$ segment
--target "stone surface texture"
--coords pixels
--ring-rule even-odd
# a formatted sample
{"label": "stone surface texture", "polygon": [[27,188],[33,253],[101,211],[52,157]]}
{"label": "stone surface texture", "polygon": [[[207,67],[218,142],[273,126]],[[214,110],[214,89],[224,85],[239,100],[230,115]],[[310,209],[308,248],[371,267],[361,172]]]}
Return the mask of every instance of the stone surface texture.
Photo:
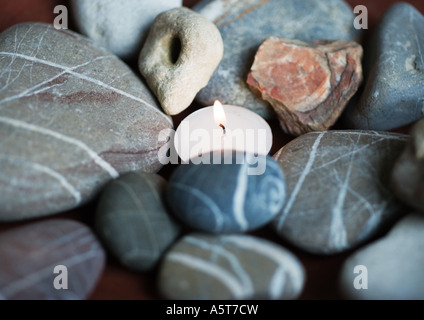
{"label": "stone surface texture", "polygon": [[139,57],[139,69],[145,78],[149,86],[156,95],[164,111],[170,115],[177,115],[190,106],[198,92],[207,85],[213,73],[222,59],[223,53],[223,40],[217,27],[203,16],[187,8],[176,8],[160,14],[155,20]]}
{"label": "stone surface texture", "polygon": [[[340,286],[345,298],[359,300],[424,300],[424,275],[422,271],[422,266],[424,263],[424,257],[422,250],[424,243],[423,232],[424,234],[424,217],[420,214],[409,214],[396,224],[388,234],[382,238],[353,253],[344,263],[340,276]],[[356,286],[364,285],[367,281],[367,289],[358,290],[354,288],[355,277],[358,277]],[[356,274],[352,272],[356,266],[367,267]]]}
{"label": "stone surface texture", "polygon": [[[85,225],[77,221],[62,219],[53,219],[34,223],[32,223],[0,233],[0,299],[13,300],[79,300],[88,299],[103,271],[105,263],[105,253],[93,232]],[[68,289],[56,290],[55,285],[67,285]],[[65,266],[68,272],[55,270],[56,266]]]}
{"label": "stone surface texture", "polygon": [[96,230],[106,247],[123,265],[133,270],[141,272],[148,271],[154,268],[163,254],[179,235],[181,228],[168,213],[164,199],[167,183],[162,177],[153,173],[131,172],[109,183],[103,190],[97,206],[97,212],[95,221]]}
{"label": "stone surface texture", "polygon": [[172,120],[161,111],[153,95],[134,73],[118,58],[72,31],[58,31],[51,25],[36,23],[26,23],[13,26],[0,35],[0,157],[1,174],[0,179],[0,221],[7,221],[38,217],[71,209],[84,204],[95,196],[104,183],[124,173],[135,170],[154,172],[163,167],[157,153],[163,144],[158,137],[159,132],[173,127]]}
{"label": "stone surface texture", "polygon": [[[224,161],[220,164],[196,164],[192,163],[180,165],[171,176],[166,196],[169,207],[179,219],[187,225],[198,230],[211,233],[236,233],[250,231],[261,227],[269,223],[280,211],[285,201],[286,193],[284,174],[279,165],[271,157],[259,156],[256,160],[245,158],[239,162],[234,157],[228,165]],[[258,174],[248,174],[251,169],[258,169]]]}
{"label": "stone surface texture", "polygon": [[147,36],[152,23],[158,14],[176,7],[182,7],[182,0],[158,0],[152,1],[138,0],[71,0],[71,5],[75,22],[78,29],[81,33],[92,39],[98,44],[106,48],[118,56],[124,59],[128,59],[137,57]]}
{"label": "stone surface texture", "polygon": [[201,90],[197,98],[199,102],[205,105],[212,105],[216,98],[226,104],[244,106],[256,112],[268,120],[274,118],[275,114],[270,106],[251,91],[246,83],[247,77],[255,55],[261,43],[271,36],[281,37],[309,42],[320,40],[354,40],[360,34],[353,26],[354,15],[352,9],[346,2],[338,0],[331,0],[323,2],[319,0],[214,0],[204,0],[192,8],[212,21],[219,27],[224,43],[224,55],[222,61],[212,77],[207,87]]}
{"label": "stone surface texture", "polygon": [[411,137],[408,145],[396,162],[396,163],[392,172],[392,179],[391,184],[396,196],[411,207],[424,213],[424,119],[416,123],[411,130]]}
{"label": "stone surface texture", "polygon": [[386,11],[371,42],[368,47],[371,48],[364,54],[364,71],[366,82],[364,90],[358,102],[349,105],[343,117],[346,127],[355,129],[376,130],[389,130],[401,127],[412,123],[424,116],[424,17],[412,5],[405,3],[397,3]]}
{"label": "stone surface texture", "polygon": [[274,157],[280,163],[286,176],[288,198],[283,209],[271,224],[280,236],[303,250],[318,254],[336,254],[354,248],[375,236],[389,226],[405,209],[396,198],[390,187],[390,175],[396,159],[405,147],[408,139],[407,135],[393,133],[364,131],[330,131],[309,133],[295,139],[282,148]]}
{"label": "stone surface texture", "polygon": [[297,136],[312,131],[321,131],[329,129],[336,122],[343,111],[347,103],[356,92],[362,81],[362,66],[361,62],[363,50],[361,46],[355,42],[337,41],[320,41],[311,43],[274,37],[270,37],[259,48],[247,79],[248,84],[252,91],[257,93],[262,99],[270,103],[278,116],[281,126],[285,132]]}
{"label": "stone surface texture", "polygon": [[276,244],[263,239],[245,235],[227,235],[215,236],[200,234],[189,234],[172,247],[164,259],[159,271],[158,287],[162,295],[168,299],[189,300],[230,300],[253,299],[287,300],[297,298],[302,291],[305,281],[305,271],[300,261],[291,252]]}

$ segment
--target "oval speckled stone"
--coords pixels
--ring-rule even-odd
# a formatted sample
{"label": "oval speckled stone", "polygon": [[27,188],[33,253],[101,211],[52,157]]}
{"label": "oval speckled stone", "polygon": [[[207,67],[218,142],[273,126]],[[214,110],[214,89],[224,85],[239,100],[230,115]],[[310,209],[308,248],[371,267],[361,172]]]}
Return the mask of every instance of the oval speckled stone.
{"label": "oval speckled stone", "polygon": [[160,131],[173,128],[172,120],[163,113],[149,90],[129,67],[108,51],[95,45],[87,39],[72,31],[58,31],[51,25],[36,23],[17,24],[0,34],[0,154],[0,166],[2,174],[0,180],[0,221],[8,221],[34,218],[65,211],[85,204],[95,197],[104,184],[123,173],[136,170],[156,173],[162,166],[159,150],[167,142],[158,138]]}
{"label": "oval speckled stone", "polygon": [[[87,299],[95,287],[102,273],[105,263],[105,253],[93,232],[85,225],[77,221],[61,219],[54,219],[26,225],[0,233],[0,299],[15,300],[78,300]],[[55,289],[57,285],[67,285],[67,289]],[[56,270],[56,266],[63,266]]]}
{"label": "oval speckled stone", "polygon": [[158,283],[160,291],[165,298],[183,300],[220,300],[243,299],[294,299],[298,297],[303,289],[305,281],[305,271],[298,258],[284,248],[267,240],[245,235],[216,235],[193,234],[187,235],[174,246],[165,256],[160,268]]}
{"label": "oval speckled stone", "polygon": [[248,155],[242,155],[241,161],[237,161],[237,154],[221,157],[221,164],[214,162],[210,164],[203,162],[199,164],[192,163],[180,165],[171,176],[167,190],[166,198],[169,206],[180,220],[191,227],[201,231],[212,233],[226,233],[251,231],[267,224],[278,214],[284,203],[286,195],[284,174],[277,162],[269,156],[260,156],[250,159]]}
{"label": "oval speckled stone", "polygon": [[403,218],[382,238],[354,252],[345,262],[342,267],[339,280],[341,291],[346,299],[375,300],[424,300],[424,275],[422,268],[424,261],[424,255],[422,249],[424,245],[424,218],[422,214],[412,213]]}
{"label": "oval speckled stone", "polygon": [[134,172],[125,175],[109,183],[102,192],[97,208],[96,221],[96,229],[105,245],[124,266],[137,271],[146,271],[152,269],[157,263],[166,249],[174,242],[182,230],[175,220],[169,215],[163,199],[167,183],[161,176],[153,173]]}
{"label": "oval speckled stone", "polygon": [[273,227],[282,238],[307,251],[320,254],[335,254],[353,248],[371,238],[391,223],[401,214],[404,209],[390,188],[390,175],[396,159],[405,147],[408,140],[408,135],[383,132],[359,131],[329,131],[309,133],[292,141],[281,149],[274,157],[280,163],[286,176],[288,200],[281,212],[272,223]]}
{"label": "oval speckled stone", "polygon": [[192,9],[208,18],[216,24],[220,31],[224,42],[224,57],[206,87],[199,92],[197,100],[204,105],[213,105],[215,98],[228,104],[244,106],[268,119],[275,117],[274,112],[267,102],[256,96],[248,87],[246,80],[256,52],[261,43],[272,36],[311,42],[318,40],[354,40],[360,33],[353,25],[354,17],[353,10],[345,1],[337,0],[325,0],[325,6],[321,0],[202,0]]}

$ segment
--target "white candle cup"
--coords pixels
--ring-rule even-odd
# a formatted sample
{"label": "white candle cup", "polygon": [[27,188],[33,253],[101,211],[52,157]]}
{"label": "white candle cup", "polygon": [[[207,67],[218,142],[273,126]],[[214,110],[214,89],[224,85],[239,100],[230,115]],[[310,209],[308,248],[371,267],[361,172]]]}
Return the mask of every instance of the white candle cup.
{"label": "white candle cup", "polygon": [[174,137],[174,143],[175,149],[182,161],[186,163],[193,159],[205,154],[213,152],[233,151],[265,156],[270,152],[273,140],[271,128],[265,120],[257,114],[243,107],[230,105],[223,105],[225,115],[224,119],[216,119],[216,113],[213,106],[200,109],[186,117],[178,127]]}

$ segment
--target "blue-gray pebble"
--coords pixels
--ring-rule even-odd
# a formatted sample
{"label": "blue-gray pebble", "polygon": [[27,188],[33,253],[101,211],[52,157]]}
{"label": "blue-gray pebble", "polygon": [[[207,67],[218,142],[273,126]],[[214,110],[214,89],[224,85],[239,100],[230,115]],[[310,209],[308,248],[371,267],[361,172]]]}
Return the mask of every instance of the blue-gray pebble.
{"label": "blue-gray pebble", "polygon": [[150,270],[154,267],[167,249],[176,240],[180,233],[181,227],[169,213],[163,198],[167,184],[165,179],[155,173],[133,172],[122,176],[108,184],[102,192],[97,207],[96,222],[96,229],[106,247],[121,264],[132,270],[141,272]]}
{"label": "blue-gray pebble", "polygon": [[284,204],[286,196],[285,178],[282,169],[275,160],[268,156],[253,157],[245,154],[241,160],[236,160],[237,154],[232,157],[226,157],[222,164],[206,164],[204,160],[201,164],[192,163],[180,165],[170,178],[166,197],[169,206],[180,220],[194,229],[211,233],[230,233],[251,231],[266,225],[278,214]]}
{"label": "blue-gray pebble", "polygon": [[345,126],[354,129],[379,130],[390,130],[410,124],[424,116],[424,17],[412,6],[406,3],[396,3],[384,15],[371,43],[369,52],[365,54],[364,71],[367,76],[366,85],[358,103],[349,105],[343,116]]}

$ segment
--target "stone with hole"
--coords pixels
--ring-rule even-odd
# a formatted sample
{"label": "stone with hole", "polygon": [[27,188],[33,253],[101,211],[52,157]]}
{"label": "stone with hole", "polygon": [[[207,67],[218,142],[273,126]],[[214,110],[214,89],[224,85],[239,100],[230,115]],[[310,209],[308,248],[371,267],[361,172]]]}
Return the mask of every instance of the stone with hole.
{"label": "stone with hole", "polygon": [[223,57],[223,42],[218,28],[211,22],[199,14],[187,8],[175,8],[159,15],[154,22],[148,37],[139,57],[139,70],[145,78],[149,86],[156,95],[164,111],[170,115],[178,114],[190,106],[198,92],[208,84],[210,78]]}

